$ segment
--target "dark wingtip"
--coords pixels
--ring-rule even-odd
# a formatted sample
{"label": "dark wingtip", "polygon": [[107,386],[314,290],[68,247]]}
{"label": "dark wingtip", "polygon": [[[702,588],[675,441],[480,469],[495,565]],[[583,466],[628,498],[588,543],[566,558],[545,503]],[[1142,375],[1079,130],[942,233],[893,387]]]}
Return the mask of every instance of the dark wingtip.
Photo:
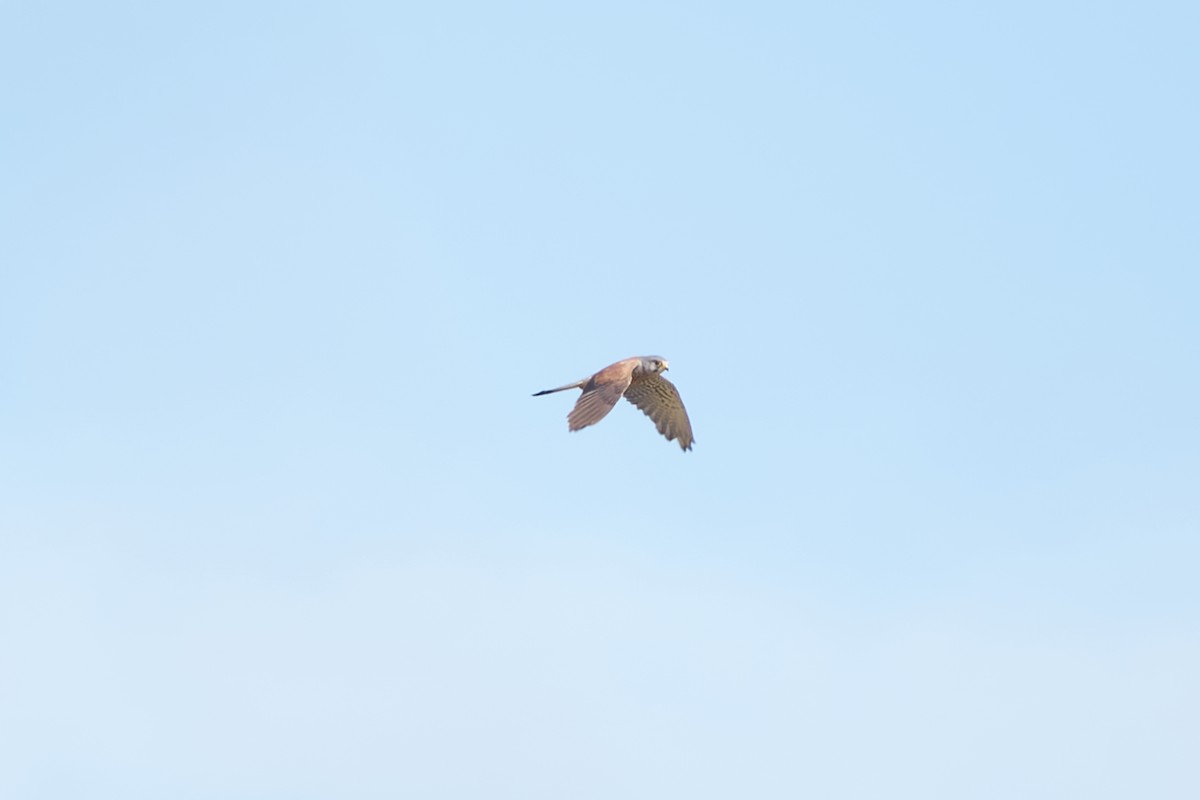
{"label": "dark wingtip", "polygon": [[544,390],[535,393],[534,392],[532,396],[539,396],[544,395],[550,393],[550,391],[548,390]]}

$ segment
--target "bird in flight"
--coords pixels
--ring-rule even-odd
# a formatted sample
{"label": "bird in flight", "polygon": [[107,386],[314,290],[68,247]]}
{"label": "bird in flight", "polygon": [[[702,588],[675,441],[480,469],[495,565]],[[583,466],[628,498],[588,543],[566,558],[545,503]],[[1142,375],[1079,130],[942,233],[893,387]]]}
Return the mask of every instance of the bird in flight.
{"label": "bird in flight", "polygon": [[658,430],[668,441],[677,440],[683,451],[691,450],[694,440],[688,415],[676,387],[661,375],[670,367],[667,360],[659,356],[630,357],[607,366],[590,377],[557,388],[536,392],[533,397],[578,388],[583,392],[568,416],[569,430],[573,432],[597,423],[606,416],[623,396],[647,415],[655,424]]}

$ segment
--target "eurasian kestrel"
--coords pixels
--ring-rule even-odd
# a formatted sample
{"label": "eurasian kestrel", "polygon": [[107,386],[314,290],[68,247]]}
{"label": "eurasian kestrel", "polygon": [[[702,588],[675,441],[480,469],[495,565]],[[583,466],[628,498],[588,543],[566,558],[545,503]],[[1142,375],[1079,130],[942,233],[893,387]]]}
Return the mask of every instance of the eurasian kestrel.
{"label": "eurasian kestrel", "polygon": [[691,450],[694,440],[689,418],[676,387],[660,374],[670,367],[666,360],[657,356],[627,358],[606,367],[588,378],[553,389],[541,391],[532,396],[538,396],[576,388],[582,389],[582,394],[568,416],[569,430],[573,432],[597,423],[610,412],[622,395],[647,415],[655,424],[658,430],[669,441],[677,439],[683,451]]}

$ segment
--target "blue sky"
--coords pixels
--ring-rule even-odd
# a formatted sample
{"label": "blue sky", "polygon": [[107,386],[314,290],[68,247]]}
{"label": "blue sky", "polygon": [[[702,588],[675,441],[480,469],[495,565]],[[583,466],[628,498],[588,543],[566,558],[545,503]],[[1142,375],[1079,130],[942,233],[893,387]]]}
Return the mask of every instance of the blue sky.
{"label": "blue sky", "polygon": [[[0,370],[0,795],[15,798],[731,798],[1193,798],[1200,792],[1200,544],[1200,237],[1199,14],[1191,4],[389,3],[120,3],[0,4]],[[694,422],[696,449],[684,455],[626,403],[595,429],[566,433],[571,396],[529,397],[633,354],[664,354]]]}

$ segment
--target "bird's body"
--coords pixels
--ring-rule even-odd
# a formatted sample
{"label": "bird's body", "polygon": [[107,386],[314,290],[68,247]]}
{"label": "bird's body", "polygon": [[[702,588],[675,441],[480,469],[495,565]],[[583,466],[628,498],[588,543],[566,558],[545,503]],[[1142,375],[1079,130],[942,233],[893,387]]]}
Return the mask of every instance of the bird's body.
{"label": "bird's body", "polygon": [[669,440],[677,440],[683,450],[690,450],[694,441],[689,419],[676,387],[660,375],[670,367],[665,359],[655,356],[625,358],[606,367],[588,378],[556,388],[535,393],[536,396],[577,388],[582,389],[582,394],[568,417],[569,431],[576,431],[596,423],[606,416],[623,396],[653,420],[659,432]]}

